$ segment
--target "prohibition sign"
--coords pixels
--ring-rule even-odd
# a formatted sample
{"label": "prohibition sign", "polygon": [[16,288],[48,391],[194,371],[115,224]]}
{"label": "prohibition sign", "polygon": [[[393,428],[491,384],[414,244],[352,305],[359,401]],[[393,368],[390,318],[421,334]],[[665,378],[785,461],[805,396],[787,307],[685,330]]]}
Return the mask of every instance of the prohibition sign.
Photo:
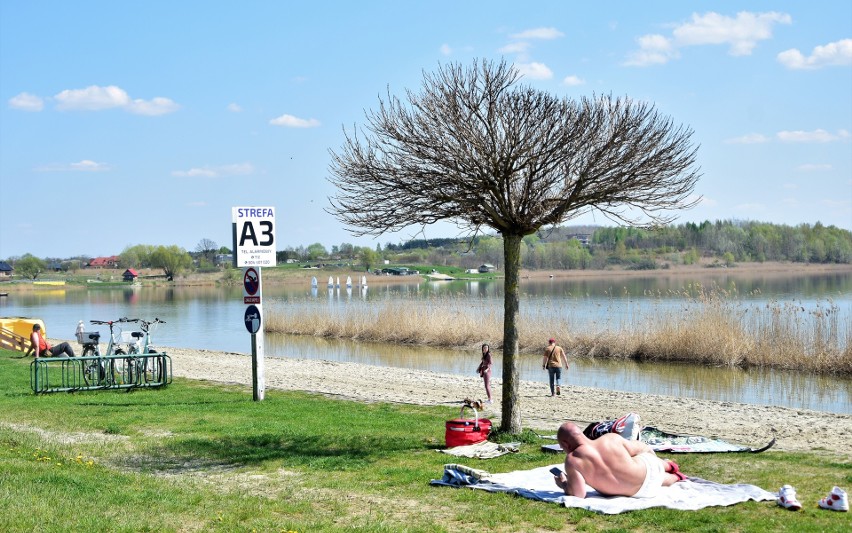
{"label": "prohibition sign", "polygon": [[253,268],[249,267],[246,271],[244,275],[244,287],[248,295],[252,296],[256,295],[260,287],[259,278],[257,271]]}
{"label": "prohibition sign", "polygon": [[261,326],[261,314],[258,308],[254,305],[248,305],[244,314],[244,320],[246,329],[253,335],[259,331]]}

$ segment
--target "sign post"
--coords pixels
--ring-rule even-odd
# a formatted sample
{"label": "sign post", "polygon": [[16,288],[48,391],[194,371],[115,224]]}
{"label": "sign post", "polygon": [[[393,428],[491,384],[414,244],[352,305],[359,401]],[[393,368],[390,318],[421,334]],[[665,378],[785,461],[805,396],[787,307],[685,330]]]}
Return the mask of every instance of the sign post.
{"label": "sign post", "polygon": [[234,247],[235,266],[243,268],[243,301],[247,305],[243,318],[245,327],[251,335],[253,401],[263,401],[265,393],[264,335],[263,324],[261,266],[276,266],[274,207],[232,207],[232,228]]}

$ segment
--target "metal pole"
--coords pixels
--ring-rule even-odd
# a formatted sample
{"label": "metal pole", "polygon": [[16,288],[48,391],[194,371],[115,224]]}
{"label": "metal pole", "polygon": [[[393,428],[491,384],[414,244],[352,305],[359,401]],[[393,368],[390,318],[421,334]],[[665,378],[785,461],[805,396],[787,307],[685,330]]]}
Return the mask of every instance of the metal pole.
{"label": "metal pole", "polygon": [[251,334],[252,354],[252,367],[253,401],[262,401],[265,395],[264,376],[264,368],[262,334],[261,330],[261,342],[258,343],[257,334]]}

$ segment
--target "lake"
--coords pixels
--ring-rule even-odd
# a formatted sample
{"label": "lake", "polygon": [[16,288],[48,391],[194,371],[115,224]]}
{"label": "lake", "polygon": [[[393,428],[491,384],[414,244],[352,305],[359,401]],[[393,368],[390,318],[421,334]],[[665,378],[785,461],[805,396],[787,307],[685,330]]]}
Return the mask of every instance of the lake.
{"label": "lake", "polygon": [[[250,353],[250,338],[243,321],[242,287],[126,287],[122,288],[59,289],[55,288],[11,293],[0,300],[0,316],[26,316],[44,319],[49,336],[72,339],[77,322],[83,320],[88,331],[96,330],[88,320],[113,320],[124,317],[166,320],[153,337],[155,345]],[[609,278],[521,280],[521,311],[534,317],[537,309],[561,310],[578,323],[608,321],[615,323],[650,305],[655,309],[685,305],[700,287],[709,287],[754,306],[787,300],[808,309],[831,302],[845,318],[852,314],[852,272],[811,275],[793,274],[741,274],[715,271],[702,276],[667,275],[662,273],[646,276]],[[687,365],[575,359],[565,380],[566,384],[745,403],[778,405],[852,414],[852,380],[790,372],[710,368]],[[306,280],[304,286],[263,286],[263,301],[266,306],[280,306],[295,312],[304,307],[319,306],[331,313],[348,306],[369,306],[378,302],[401,300],[410,305],[429,305],[438,297],[466,298],[478,306],[502,306],[503,290],[502,281],[404,282],[388,281],[365,288],[357,287],[328,290],[321,275],[315,291]],[[409,368],[474,376],[480,354],[431,348],[394,346],[283,335],[266,335],[266,356],[320,359]],[[538,356],[520,356],[521,379],[541,382],[545,391],[547,379]],[[502,367],[499,357],[495,360],[494,377],[499,379]]]}

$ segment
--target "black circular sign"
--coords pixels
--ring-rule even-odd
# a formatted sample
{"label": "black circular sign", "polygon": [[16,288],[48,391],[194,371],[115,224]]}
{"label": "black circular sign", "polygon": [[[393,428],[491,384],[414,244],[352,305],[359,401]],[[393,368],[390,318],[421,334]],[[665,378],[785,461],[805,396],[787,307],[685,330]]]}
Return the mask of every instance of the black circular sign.
{"label": "black circular sign", "polygon": [[249,305],[246,309],[244,317],[245,326],[249,333],[256,334],[260,330],[261,324],[261,315],[259,309],[254,305]]}

